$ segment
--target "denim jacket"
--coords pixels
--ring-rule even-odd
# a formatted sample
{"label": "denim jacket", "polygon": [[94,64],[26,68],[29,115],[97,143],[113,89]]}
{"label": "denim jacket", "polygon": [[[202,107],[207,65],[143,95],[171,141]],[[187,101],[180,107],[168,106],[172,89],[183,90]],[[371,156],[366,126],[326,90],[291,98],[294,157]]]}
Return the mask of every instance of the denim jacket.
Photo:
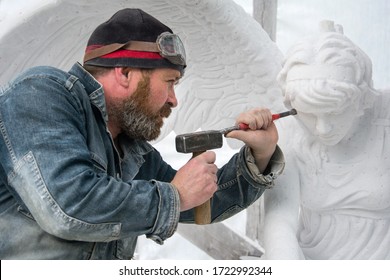
{"label": "denim jacket", "polygon": [[[21,74],[1,91],[0,98],[0,259],[130,259],[133,255],[138,236],[143,234],[161,244],[175,232],[178,222],[193,222],[193,210],[181,212],[178,192],[170,182],[176,173],[149,143],[121,136],[119,142],[124,154],[120,159],[108,129],[103,87],[77,62],[68,73],[51,67],[34,67]],[[265,189],[273,185],[273,179],[283,170],[284,160],[281,151],[277,149],[270,164],[271,172],[267,175],[257,174],[248,149],[242,148],[218,173],[218,189],[212,200],[212,222],[221,221],[244,209],[261,196]]]}

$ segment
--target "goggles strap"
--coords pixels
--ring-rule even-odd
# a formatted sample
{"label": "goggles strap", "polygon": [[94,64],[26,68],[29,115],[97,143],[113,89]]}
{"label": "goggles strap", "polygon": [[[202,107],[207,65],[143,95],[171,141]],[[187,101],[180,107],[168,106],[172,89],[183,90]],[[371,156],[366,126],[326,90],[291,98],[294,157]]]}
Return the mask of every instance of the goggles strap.
{"label": "goggles strap", "polygon": [[84,57],[84,63],[92,59],[97,58],[102,56],[113,52],[120,49],[130,50],[137,51],[154,52],[159,53],[160,51],[156,43],[151,42],[135,41],[131,41],[124,44],[115,43],[113,44],[107,45],[97,48],[94,49],[90,51],[87,51]]}

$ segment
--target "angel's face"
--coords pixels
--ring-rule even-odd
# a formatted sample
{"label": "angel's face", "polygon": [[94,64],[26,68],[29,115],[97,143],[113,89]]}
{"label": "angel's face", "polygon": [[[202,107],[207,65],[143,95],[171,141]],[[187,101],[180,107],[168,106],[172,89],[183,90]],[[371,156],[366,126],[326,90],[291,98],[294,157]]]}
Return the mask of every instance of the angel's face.
{"label": "angel's face", "polygon": [[297,95],[291,102],[291,106],[298,111],[297,118],[305,128],[323,144],[329,146],[338,144],[350,132],[352,127],[358,116],[357,107],[352,103],[345,106],[341,109],[332,102],[327,102],[323,100],[319,102],[315,100],[299,98],[299,95]]}
{"label": "angel's face", "polygon": [[350,130],[352,126],[355,119],[355,114],[352,110],[348,110],[341,113],[335,113],[331,112],[327,113],[315,112],[306,112],[299,108],[295,108],[298,112],[297,117],[305,128],[323,144],[329,146],[335,145],[339,143],[347,134]]}
{"label": "angel's face", "polygon": [[286,82],[285,103],[298,111],[297,117],[301,124],[321,143],[329,146],[337,144],[353,132],[354,124],[358,120],[360,108],[360,95],[358,88],[344,82],[343,83],[335,80],[319,79],[312,80],[308,79]]}

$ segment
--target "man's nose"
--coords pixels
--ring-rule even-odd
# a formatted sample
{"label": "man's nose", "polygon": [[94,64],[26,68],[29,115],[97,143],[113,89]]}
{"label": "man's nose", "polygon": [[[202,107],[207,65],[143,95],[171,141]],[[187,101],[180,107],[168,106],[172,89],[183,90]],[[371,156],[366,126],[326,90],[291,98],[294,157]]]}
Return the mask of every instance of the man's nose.
{"label": "man's nose", "polygon": [[176,107],[178,104],[177,98],[176,97],[175,90],[173,89],[169,92],[168,97],[167,103],[171,105],[172,108]]}

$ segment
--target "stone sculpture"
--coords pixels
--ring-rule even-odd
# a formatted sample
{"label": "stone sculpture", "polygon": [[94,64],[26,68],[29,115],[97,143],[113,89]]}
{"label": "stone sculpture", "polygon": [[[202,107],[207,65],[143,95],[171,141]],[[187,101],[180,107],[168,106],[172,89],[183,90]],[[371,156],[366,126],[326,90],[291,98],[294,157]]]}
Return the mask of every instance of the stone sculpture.
{"label": "stone sculpture", "polygon": [[299,112],[295,119],[290,118],[283,121],[281,132],[286,159],[286,168],[276,187],[265,194],[265,258],[270,259],[390,259],[390,129],[390,103],[389,94],[374,89],[372,83],[372,67],[370,59],[363,51],[344,35],[333,28],[316,36],[306,39],[291,48],[286,57],[284,65],[278,79],[283,89],[286,107],[293,107]]}

